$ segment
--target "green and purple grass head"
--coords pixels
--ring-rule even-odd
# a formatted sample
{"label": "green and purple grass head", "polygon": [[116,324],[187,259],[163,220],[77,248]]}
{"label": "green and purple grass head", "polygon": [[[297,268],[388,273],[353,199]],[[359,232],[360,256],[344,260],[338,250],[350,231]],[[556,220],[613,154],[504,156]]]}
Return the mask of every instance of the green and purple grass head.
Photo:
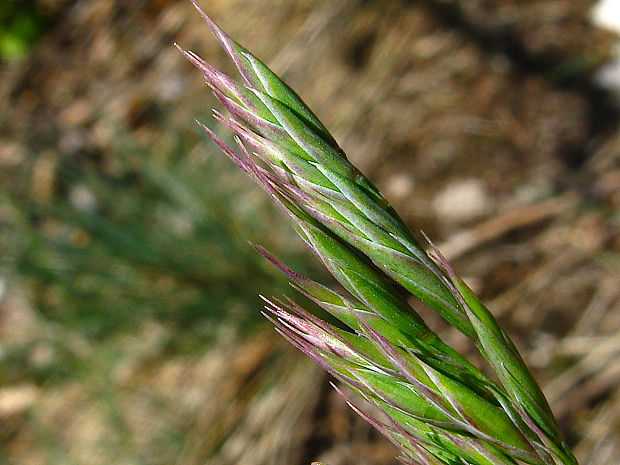
{"label": "green and purple grass head", "polygon": [[[266,316],[284,337],[350,389],[375,406],[382,418],[372,418],[343,394],[350,406],[398,447],[403,463],[430,465],[513,465],[523,462],[535,465],[574,465],[578,463],[566,445],[544,395],[509,338],[486,307],[464,283],[428,239],[429,253],[414,237],[401,218],[371,182],[351,164],[330,133],[294,91],[258,59],[223,32],[193,1],[195,6],[240,73],[242,82],[230,78],[190,51],[178,50],[201,71],[208,85],[227,113],[227,117],[214,109],[214,118],[233,133],[237,148],[233,148],[202,123],[198,123],[233,162],[264,189],[292,223],[296,231],[344,289],[337,291],[295,273],[259,246],[254,248],[288,275],[294,288],[346,325],[346,330],[322,320],[290,300],[265,299]],[[433,332],[394,286],[395,281],[473,341],[499,381],[492,380]]]}

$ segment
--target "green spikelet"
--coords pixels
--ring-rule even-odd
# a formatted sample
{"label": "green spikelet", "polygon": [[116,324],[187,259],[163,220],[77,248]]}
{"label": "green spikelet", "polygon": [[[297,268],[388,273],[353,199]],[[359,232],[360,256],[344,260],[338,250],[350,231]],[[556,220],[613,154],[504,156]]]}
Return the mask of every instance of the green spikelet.
{"label": "green spikelet", "polygon": [[[370,181],[351,165],[333,137],[294,91],[256,57],[225,34],[192,0],[214,35],[233,61],[245,82],[239,83],[210,66],[192,52],[181,50],[188,60],[201,70],[213,92],[228,113],[228,117],[214,111],[215,118],[235,134],[238,152],[202,124],[203,128],[238,167],[258,183],[289,218],[300,236],[347,292],[343,294],[299,275],[258,246],[254,248],[287,274],[295,288],[350,328],[344,331],[314,316],[291,301],[266,300],[265,315],[284,337],[384,414],[382,421],[370,417],[345,397],[356,411],[399,447],[404,463],[428,465],[516,465],[519,461],[535,465],[574,465],[578,464],[563,439],[546,399],[507,334],[502,331],[494,317],[433,247],[430,256],[418,243],[399,216]],[[438,337],[391,284],[395,280],[474,342],[500,381],[498,385]]]}

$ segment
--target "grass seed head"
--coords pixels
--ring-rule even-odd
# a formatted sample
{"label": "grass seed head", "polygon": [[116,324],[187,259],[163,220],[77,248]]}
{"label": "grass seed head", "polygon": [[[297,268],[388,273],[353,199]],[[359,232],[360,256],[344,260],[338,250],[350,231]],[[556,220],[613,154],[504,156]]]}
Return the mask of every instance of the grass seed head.
{"label": "grass seed head", "polygon": [[[372,418],[345,396],[346,403],[400,448],[402,462],[416,464],[514,465],[519,461],[536,465],[576,465],[576,461],[564,442],[546,399],[513,344],[492,315],[430,243],[432,254],[427,254],[380,192],[351,164],[330,133],[294,91],[258,59],[224,32],[191,0],[237,68],[244,82],[238,82],[217,70],[192,52],[179,49],[200,71],[229,116],[214,111],[214,117],[235,135],[238,152],[200,122],[202,128],[237,166],[257,182],[291,220],[297,232],[347,292],[343,294],[295,273],[259,246],[254,248],[289,276],[294,287],[350,328],[348,332],[320,319],[289,300],[266,299],[265,315],[281,335],[380,411],[385,419]],[[394,280],[439,313],[449,323],[473,340],[501,383],[495,383],[437,336],[391,284]]]}

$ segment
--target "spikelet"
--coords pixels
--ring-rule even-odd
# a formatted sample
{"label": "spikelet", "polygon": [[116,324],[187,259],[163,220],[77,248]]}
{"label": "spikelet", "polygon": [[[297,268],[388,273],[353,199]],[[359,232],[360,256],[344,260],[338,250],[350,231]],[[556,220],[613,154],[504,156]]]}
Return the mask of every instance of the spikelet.
{"label": "spikelet", "polygon": [[[397,446],[405,463],[429,465],[447,464],[514,465],[519,461],[537,465],[577,465],[577,461],[565,444],[544,395],[507,334],[500,327],[491,313],[462,281],[427,238],[431,252],[427,253],[383,196],[349,161],[330,133],[294,91],[257,58],[227,35],[191,0],[237,68],[244,82],[239,82],[218,71],[192,52],[179,49],[203,74],[208,85],[229,116],[214,111],[214,117],[235,135],[237,150],[226,143],[203,124],[199,124],[233,162],[263,188],[290,220],[301,237],[346,291],[346,295],[298,275],[259,246],[255,249],[288,275],[294,287],[351,329],[344,331],[320,319],[290,300],[265,299],[265,315],[288,341],[382,412],[383,419],[371,418],[344,396],[349,405]],[[393,286],[391,280],[400,284],[473,341],[497,376],[498,385],[437,336]]]}

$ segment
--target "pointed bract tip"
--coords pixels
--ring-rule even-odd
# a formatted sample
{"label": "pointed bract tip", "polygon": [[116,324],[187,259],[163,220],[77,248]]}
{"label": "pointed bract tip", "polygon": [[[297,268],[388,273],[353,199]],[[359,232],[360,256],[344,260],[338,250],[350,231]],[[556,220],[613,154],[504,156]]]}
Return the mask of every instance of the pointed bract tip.
{"label": "pointed bract tip", "polygon": [[175,41],[172,45],[178,50],[182,53],[186,51]]}
{"label": "pointed bract tip", "polygon": [[456,273],[450,265],[445,257],[438,248],[424,231],[420,230],[421,235],[423,236],[425,240],[428,244],[432,252],[432,257],[434,257],[436,262],[451,279],[456,278]]}
{"label": "pointed bract tip", "polygon": [[190,0],[203,19],[207,24],[218,41],[228,49],[227,45],[229,46],[232,40],[206,13],[201,9],[196,0]]}
{"label": "pointed bract tip", "polygon": [[296,281],[306,282],[308,279],[289,268],[274,256],[267,251],[267,250],[260,246],[250,243],[253,249],[260,254],[274,265],[288,277],[293,280]]}
{"label": "pointed bract tip", "polygon": [[204,12],[198,4],[196,0],[190,0],[193,5],[199,13],[203,19],[207,22],[208,26],[213,30],[214,29],[220,30],[219,29],[215,24],[211,18]]}
{"label": "pointed bract tip", "polygon": [[210,135],[213,133],[206,125],[199,120],[197,119],[195,119],[196,124],[198,124],[198,126]]}
{"label": "pointed bract tip", "polygon": [[334,389],[339,393],[341,393],[340,389],[337,386],[333,381],[329,381],[330,386]]}
{"label": "pointed bract tip", "polygon": [[208,26],[210,28],[216,39],[225,50],[230,57],[241,74],[248,84],[250,84],[255,81],[250,70],[241,62],[241,56],[238,52],[244,49],[229,36],[200,8],[195,0],[190,0]]}

